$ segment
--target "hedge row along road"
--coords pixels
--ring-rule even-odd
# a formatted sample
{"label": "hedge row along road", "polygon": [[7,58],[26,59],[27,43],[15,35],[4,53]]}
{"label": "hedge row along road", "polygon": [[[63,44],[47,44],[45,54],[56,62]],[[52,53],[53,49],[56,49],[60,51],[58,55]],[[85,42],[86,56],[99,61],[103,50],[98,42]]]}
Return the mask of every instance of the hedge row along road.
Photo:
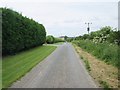
{"label": "hedge row along road", "polygon": [[4,55],[15,54],[21,51],[26,50],[27,50],[34,47],[39,46],[45,43],[46,39],[46,32],[44,26],[41,24],[40,24],[32,19],[30,19],[26,17],[23,16],[17,12],[14,11],[10,9],[4,8],[0,8],[1,11],[2,9],[2,40],[3,38],[2,43],[2,54]]}

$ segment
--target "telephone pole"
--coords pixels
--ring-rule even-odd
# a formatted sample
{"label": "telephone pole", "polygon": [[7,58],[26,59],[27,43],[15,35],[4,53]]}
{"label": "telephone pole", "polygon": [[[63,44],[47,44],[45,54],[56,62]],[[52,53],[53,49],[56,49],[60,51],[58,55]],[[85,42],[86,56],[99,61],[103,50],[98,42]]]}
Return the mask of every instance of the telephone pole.
{"label": "telephone pole", "polygon": [[91,24],[93,23],[88,23],[90,22],[84,24],[88,24],[87,30],[89,35],[90,28],[90,24]]}

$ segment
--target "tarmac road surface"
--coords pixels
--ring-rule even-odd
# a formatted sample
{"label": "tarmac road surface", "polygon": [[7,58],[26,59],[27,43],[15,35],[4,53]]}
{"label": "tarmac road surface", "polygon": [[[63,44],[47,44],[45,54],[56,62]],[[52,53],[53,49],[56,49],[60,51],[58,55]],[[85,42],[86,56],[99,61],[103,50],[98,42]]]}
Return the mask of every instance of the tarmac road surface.
{"label": "tarmac road surface", "polygon": [[10,88],[97,88],[97,87],[93,80],[88,73],[79,57],[76,52],[74,48],[71,44],[67,43],[63,43],[65,44],[60,45],[55,51],[44,60],[41,62],[36,66],[29,72],[23,77],[21,79],[14,83],[13,84]]}

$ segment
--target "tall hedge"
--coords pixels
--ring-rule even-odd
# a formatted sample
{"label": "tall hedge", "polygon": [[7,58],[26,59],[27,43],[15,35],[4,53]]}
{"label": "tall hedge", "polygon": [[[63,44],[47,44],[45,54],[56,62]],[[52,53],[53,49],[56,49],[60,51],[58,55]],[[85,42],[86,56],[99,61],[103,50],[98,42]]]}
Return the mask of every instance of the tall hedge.
{"label": "tall hedge", "polygon": [[19,13],[7,8],[1,8],[2,10],[2,51],[3,55],[12,54],[13,54],[20,51],[32,48],[33,47],[44,44],[46,39],[46,33],[45,29],[43,25],[36,22],[32,19],[30,19],[26,17],[25,17],[20,14]]}

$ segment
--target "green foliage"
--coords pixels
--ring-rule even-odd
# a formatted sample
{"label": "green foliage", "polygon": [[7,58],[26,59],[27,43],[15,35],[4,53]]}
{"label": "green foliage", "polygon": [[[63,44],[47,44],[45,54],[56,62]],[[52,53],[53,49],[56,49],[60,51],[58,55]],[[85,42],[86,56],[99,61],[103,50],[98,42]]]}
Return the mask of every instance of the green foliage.
{"label": "green foliage", "polygon": [[79,37],[75,37],[75,40],[82,40],[82,36],[77,36]]}
{"label": "green foliage", "polygon": [[2,49],[3,55],[12,54],[16,53],[23,50],[32,48],[33,47],[44,44],[44,43],[46,39],[46,33],[45,29],[43,25],[38,23],[33,20],[26,17],[24,17],[20,14],[10,9],[4,8],[2,8],[2,31],[3,29],[2,34],[2,41],[3,45]]}
{"label": "green foliage", "polygon": [[105,61],[106,63],[111,64],[117,67],[119,67],[119,61],[120,59],[118,55],[119,55],[118,51],[120,50],[119,46],[115,45],[116,44],[111,44],[107,42],[105,43],[95,43],[89,40],[80,40],[78,41],[77,41],[72,42],[76,44],[88,52],[92,54],[98,58],[100,58],[100,59]]}
{"label": "green foliage", "polygon": [[51,35],[50,35],[46,37],[46,43],[51,44],[53,44],[55,40],[55,38]]}
{"label": "green foliage", "polygon": [[105,61],[106,63],[111,64],[117,67],[120,67],[119,63],[120,61],[119,55],[120,47],[119,48],[120,42],[120,31],[117,31],[117,29],[113,29],[109,26],[105,26],[107,27],[104,27],[97,31],[93,32],[92,32],[88,35],[89,34],[85,34],[82,36],[76,37],[76,39],[75,39],[76,41],[72,41],[76,44],[87,51],[87,52],[91,53],[98,58],[100,58],[100,59]]}
{"label": "green foliage", "polygon": [[68,36],[67,40],[68,42],[72,42],[74,39],[73,38],[69,38]]}
{"label": "green foliage", "polygon": [[111,43],[116,42],[114,41],[118,42],[118,45],[120,43],[119,39],[120,41],[120,31],[111,31],[111,34],[110,32],[108,39],[107,37],[107,41],[109,41]]}
{"label": "green foliage", "polygon": [[84,60],[85,66],[88,71],[91,71],[89,62],[86,60]]}
{"label": "green foliage", "polygon": [[104,90],[111,90],[113,89],[109,88],[109,85],[106,83],[108,82],[102,81],[100,79],[99,83],[103,86]]}
{"label": "green foliage", "polygon": [[66,36],[65,35],[64,40],[67,40],[68,37]]}
{"label": "green foliage", "polygon": [[60,42],[64,42],[64,40],[60,38],[56,38],[51,35],[50,35],[46,37],[46,43],[51,44]]}
{"label": "green foliage", "polygon": [[85,34],[82,36],[80,36],[76,37],[76,40],[87,40],[85,39],[93,40],[95,42],[100,42],[101,43],[106,42],[120,44],[120,31],[116,30],[118,29],[113,29],[113,28],[109,26],[106,26],[97,31],[93,32],[92,32],[89,34]]}
{"label": "green foliage", "polygon": [[60,38],[55,38],[54,43],[62,42],[66,41]]}
{"label": "green foliage", "polygon": [[96,37],[101,37],[109,35],[113,30],[112,29],[110,26],[106,26],[97,31],[93,32],[90,33],[90,39],[94,39]]}
{"label": "green foliage", "polygon": [[88,34],[84,34],[82,38],[83,39],[88,39],[89,37],[89,35]]}

